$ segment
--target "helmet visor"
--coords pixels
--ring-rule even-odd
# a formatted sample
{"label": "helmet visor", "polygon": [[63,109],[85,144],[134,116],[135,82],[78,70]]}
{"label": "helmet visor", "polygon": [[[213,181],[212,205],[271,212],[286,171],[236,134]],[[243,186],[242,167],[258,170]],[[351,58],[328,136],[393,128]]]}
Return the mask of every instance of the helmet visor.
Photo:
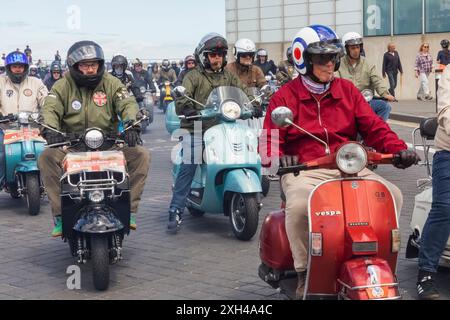
{"label": "helmet visor", "polygon": [[338,39],[332,39],[334,40],[323,41],[312,43],[310,44],[306,50],[309,54],[336,54],[340,56],[344,56],[344,52],[341,41]]}
{"label": "helmet visor", "polygon": [[86,45],[80,47],[75,50],[69,55],[67,60],[68,60],[69,65],[72,66],[81,61],[86,60],[104,60],[103,52],[97,46],[91,45]]}

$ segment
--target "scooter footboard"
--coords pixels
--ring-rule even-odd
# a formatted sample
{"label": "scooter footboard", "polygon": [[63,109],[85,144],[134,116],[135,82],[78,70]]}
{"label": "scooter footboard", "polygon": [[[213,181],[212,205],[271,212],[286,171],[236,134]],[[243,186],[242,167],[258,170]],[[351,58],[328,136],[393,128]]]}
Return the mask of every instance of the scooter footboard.
{"label": "scooter footboard", "polygon": [[387,261],[379,258],[361,258],[348,261],[342,265],[338,280],[338,287],[341,298],[351,300],[392,300],[401,299],[398,287],[398,283]]}

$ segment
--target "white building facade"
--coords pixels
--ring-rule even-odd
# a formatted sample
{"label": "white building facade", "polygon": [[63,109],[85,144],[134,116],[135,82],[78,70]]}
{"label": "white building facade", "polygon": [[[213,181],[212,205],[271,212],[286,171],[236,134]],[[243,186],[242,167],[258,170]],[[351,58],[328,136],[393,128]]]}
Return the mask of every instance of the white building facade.
{"label": "white building facade", "polygon": [[[381,74],[383,56],[390,42],[394,42],[400,55],[404,71],[403,77],[399,77],[399,83],[396,91],[399,99],[415,99],[419,84],[414,75],[414,62],[420,46],[424,42],[430,43],[432,56],[436,60],[442,39],[450,39],[450,0],[226,0],[226,24],[227,38],[231,45],[239,38],[248,38],[253,40],[258,47],[267,49],[271,59],[277,62],[285,58],[285,52],[298,30],[308,25],[315,24],[321,24],[331,26],[341,38],[346,32],[353,31],[360,33],[365,37],[365,48],[367,59],[374,63]],[[430,79],[434,93],[434,75],[430,75]]]}

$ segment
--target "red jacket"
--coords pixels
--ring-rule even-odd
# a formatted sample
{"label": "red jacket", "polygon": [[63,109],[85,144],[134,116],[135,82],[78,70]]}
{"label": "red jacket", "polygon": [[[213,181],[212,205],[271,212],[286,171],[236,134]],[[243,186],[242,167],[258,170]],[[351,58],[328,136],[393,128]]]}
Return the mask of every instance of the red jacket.
{"label": "red jacket", "polygon": [[[374,148],[379,152],[391,154],[395,154],[407,148],[407,144],[398,137],[382,119],[377,116],[356,87],[348,80],[336,78],[332,83],[329,91],[320,97],[311,94],[306,88],[299,77],[281,88],[272,98],[269,105],[267,115],[264,122],[264,127],[267,131],[267,142],[263,133],[260,142],[260,150],[264,166],[270,166],[271,156],[278,158],[284,155],[298,155],[301,163],[319,158],[326,155],[325,146],[292,126],[287,128],[278,128],[272,123],[270,115],[274,109],[280,106],[286,106],[292,110],[294,117],[293,122],[329,144],[332,154],[343,143],[349,141],[356,141],[358,131],[363,138],[366,145]],[[275,154],[277,150],[271,151],[271,143],[274,150],[279,142],[279,154]],[[279,129],[279,139],[270,132]],[[264,159],[266,154],[269,158]]]}

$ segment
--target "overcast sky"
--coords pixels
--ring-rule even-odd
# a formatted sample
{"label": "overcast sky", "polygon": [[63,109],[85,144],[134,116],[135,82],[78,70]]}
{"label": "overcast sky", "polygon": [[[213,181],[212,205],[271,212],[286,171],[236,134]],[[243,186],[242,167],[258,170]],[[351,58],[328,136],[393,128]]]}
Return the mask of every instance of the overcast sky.
{"label": "overcast sky", "polygon": [[22,0],[16,2],[8,1],[8,5],[3,5],[0,27],[0,53],[8,53],[19,47],[22,51],[28,43],[33,52],[33,60],[41,59],[50,60],[54,58],[54,54],[58,49],[64,61],[68,49],[74,42],[82,40],[93,40],[103,46],[107,60],[117,53],[125,54],[130,59],[138,57],[142,59],[181,58],[192,53],[199,40],[207,33],[216,32],[225,35],[225,0],[172,0],[168,1],[128,0],[123,1],[113,0],[52,0],[40,1]]}

